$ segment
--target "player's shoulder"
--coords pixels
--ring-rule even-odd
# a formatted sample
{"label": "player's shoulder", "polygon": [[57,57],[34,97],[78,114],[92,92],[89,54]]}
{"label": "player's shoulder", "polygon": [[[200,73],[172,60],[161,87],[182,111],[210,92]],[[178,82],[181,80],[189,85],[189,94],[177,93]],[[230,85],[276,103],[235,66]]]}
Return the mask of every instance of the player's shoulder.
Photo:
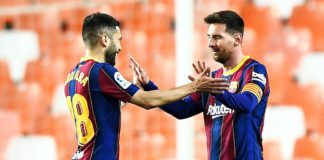
{"label": "player's shoulder", "polygon": [[252,68],[252,66],[254,70],[262,70],[266,71],[266,66],[260,62],[252,58],[250,58],[249,61],[249,63],[244,67],[248,69],[248,68]]}
{"label": "player's shoulder", "polygon": [[97,63],[96,66],[97,67],[100,69],[105,71],[106,72],[118,72],[118,71],[115,67],[108,63]]}

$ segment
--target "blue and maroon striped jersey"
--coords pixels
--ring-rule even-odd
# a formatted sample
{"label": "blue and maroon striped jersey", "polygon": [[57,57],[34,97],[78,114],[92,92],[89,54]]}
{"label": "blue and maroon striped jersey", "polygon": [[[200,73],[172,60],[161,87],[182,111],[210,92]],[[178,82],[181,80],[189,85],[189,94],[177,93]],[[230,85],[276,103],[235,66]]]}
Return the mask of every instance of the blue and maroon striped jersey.
{"label": "blue and maroon striped jersey", "polygon": [[76,136],[78,143],[78,150],[72,159],[89,160],[87,159],[98,160],[115,160],[119,158],[119,144],[120,122],[121,113],[120,106],[120,101],[128,102],[133,95],[137,92],[139,88],[123,78],[116,68],[107,63],[99,63],[91,59],[88,59],[84,57],[78,65],[69,73],[65,86],[65,94],[67,98],[67,102],[72,116],[75,123]]}
{"label": "blue and maroon striped jersey", "polygon": [[187,118],[203,112],[204,116],[208,155],[208,160],[232,160],[236,159],[243,160],[258,160],[263,159],[262,152],[262,131],[265,112],[270,91],[267,72],[265,66],[254,60],[246,56],[239,65],[227,72],[223,72],[223,68],[217,70],[212,73],[213,77],[218,78],[222,77],[227,79],[230,83],[229,91],[226,91],[222,94],[195,93],[179,101],[160,107],[165,111],[179,119]]}
{"label": "blue and maroon striped jersey", "polygon": [[[263,65],[252,59],[245,57],[243,61],[238,66],[226,73],[224,73],[222,68],[212,73],[213,77],[222,77],[228,79],[230,83],[229,92],[232,93],[240,93],[247,92],[251,93],[256,97],[258,102],[256,106],[247,106],[246,108],[238,106],[227,106],[218,100],[216,96],[209,94],[202,106],[204,111],[205,129],[207,137],[208,156],[210,160],[232,160],[236,159],[253,160],[258,160],[263,159],[262,152],[262,131],[265,112],[270,91],[266,69]],[[227,99],[226,101],[231,101],[231,99]]]}

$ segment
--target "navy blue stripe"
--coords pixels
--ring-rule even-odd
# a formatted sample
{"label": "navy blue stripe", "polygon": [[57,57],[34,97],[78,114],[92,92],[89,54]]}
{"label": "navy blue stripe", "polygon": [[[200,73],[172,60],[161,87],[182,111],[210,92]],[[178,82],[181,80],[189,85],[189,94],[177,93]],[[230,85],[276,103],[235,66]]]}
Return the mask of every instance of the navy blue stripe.
{"label": "navy blue stripe", "polygon": [[221,129],[223,124],[222,125],[223,117],[223,116],[219,117],[218,117],[214,119],[213,120],[213,124],[211,132],[212,132],[211,139],[211,152],[210,159],[213,160],[219,160],[220,156],[221,148],[221,134],[217,134],[220,133],[221,133]]}

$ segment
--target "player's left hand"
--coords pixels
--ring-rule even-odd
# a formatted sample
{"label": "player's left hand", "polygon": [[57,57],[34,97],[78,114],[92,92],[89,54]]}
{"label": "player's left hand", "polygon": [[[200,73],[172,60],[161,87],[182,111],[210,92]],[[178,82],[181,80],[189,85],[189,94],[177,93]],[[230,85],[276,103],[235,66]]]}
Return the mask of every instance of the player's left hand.
{"label": "player's left hand", "polygon": [[145,70],[141,67],[137,61],[130,55],[132,54],[128,54],[128,58],[130,59],[131,63],[129,66],[130,66],[133,71],[133,83],[136,84],[138,83],[139,85],[144,86],[148,84],[149,82],[149,77]]}
{"label": "player's left hand", "polygon": [[225,78],[213,78],[206,76],[209,72],[210,71],[209,67],[207,67],[195,78],[193,82],[198,92],[207,92],[217,94],[223,94],[225,90],[228,90],[229,84]]}
{"label": "player's left hand", "polygon": [[[204,61],[202,63],[199,61],[197,61],[197,66],[194,62],[192,65],[194,69],[196,74],[198,75],[202,73],[204,73],[203,76],[205,76],[209,77],[210,75],[210,68],[208,67],[206,67],[206,65]],[[197,78],[195,78],[191,75],[189,75],[188,78],[189,80],[193,81]],[[207,71],[204,70],[207,69]]]}

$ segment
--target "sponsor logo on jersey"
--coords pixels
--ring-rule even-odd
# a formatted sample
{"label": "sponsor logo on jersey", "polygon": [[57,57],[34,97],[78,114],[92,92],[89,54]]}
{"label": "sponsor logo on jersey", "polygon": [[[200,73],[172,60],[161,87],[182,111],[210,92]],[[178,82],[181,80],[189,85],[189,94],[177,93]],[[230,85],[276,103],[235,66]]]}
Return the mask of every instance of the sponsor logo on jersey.
{"label": "sponsor logo on jersey", "polygon": [[229,108],[222,104],[220,105],[216,105],[216,103],[213,105],[209,105],[208,109],[207,114],[208,115],[212,116],[213,119],[219,117],[224,116],[229,113],[234,113],[234,110]]}
{"label": "sponsor logo on jersey", "polygon": [[261,82],[264,86],[266,83],[266,79],[264,75],[265,74],[260,73],[252,72],[252,81],[255,81],[253,80]]}
{"label": "sponsor logo on jersey", "polygon": [[236,81],[232,81],[234,82],[230,82],[229,90],[227,90],[231,93],[235,93],[237,90],[238,86],[238,82]]}
{"label": "sponsor logo on jersey", "polygon": [[115,81],[124,89],[126,89],[132,84],[124,78],[119,72],[115,72],[114,77]]}

